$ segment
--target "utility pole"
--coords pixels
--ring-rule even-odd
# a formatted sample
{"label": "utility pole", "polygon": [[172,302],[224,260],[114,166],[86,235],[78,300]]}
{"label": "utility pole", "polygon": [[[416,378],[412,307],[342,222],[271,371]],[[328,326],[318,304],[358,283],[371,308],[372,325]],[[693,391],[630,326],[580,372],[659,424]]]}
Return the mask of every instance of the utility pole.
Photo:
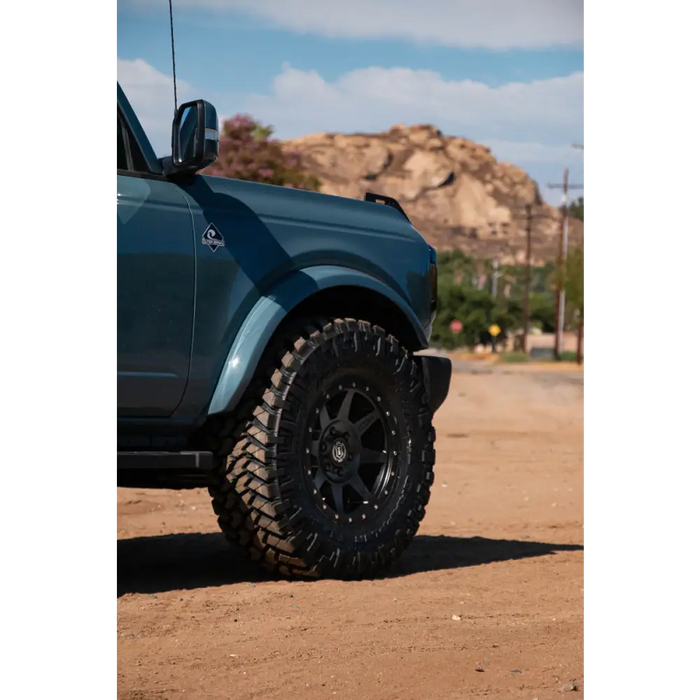
{"label": "utility pole", "polygon": [[581,189],[583,185],[570,185],[568,181],[569,172],[568,168],[564,168],[563,184],[549,184],[549,188],[561,188],[563,192],[562,197],[562,217],[559,246],[558,261],[558,271],[556,305],[556,328],[554,353],[556,360],[560,359],[565,310],[565,293],[563,285],[564,265],[568,251],[568,193],[569,189]]}
{"label": "utility pole", "polygon": [[[577,339],[576,361],[580,366],[582,363],[582,354],[583,332],[584,325],[583,318],[580,318],[578,326]],[[584,150],[584,144],[572,144],[572,147],[576,149]]]}
{"label": "utility pole", "polygon": [[543,205],[539,193],[533,203],[524,206],[526,219],[525,218],[526,241],[525,270],[523,308],[523,339],[522,348],[523,352],[528,353],[528,341],[530,317],[530,300],[532,245],[532,228],[533,220],[543,218],[542,216],[533,216],[533,208]]}
{"label": "utility pole", "polygon": [[558,266],[559,273],[557,283],[556,312],[556,326],[554,356],[558,361],[561,356],[561,349],[564,323],[565,307],[566,303],[565,298],[565,292],[563,284],[564,266],[568,250],[568,168],[565,168],[563,177],[562,216],[561,232],[559,245]]}
{"label": "utility pole", "polygon": [[526,257],[523,311],[523,352],[528,354],[528,338],[529,330],[530,308],[529,302],[530,296],[531,258],[531,244],[532,222],[532,208],[529,203],[526,207]]}
{"label": "utility pole", "polygon": [[499,261],[494,259],[492,262],[493,273],[492,274],[492,281],[491,296],[495,299],[497,295],[498,291],[498,280],[501,275],[498,271],[499,265]]}
{"label": "utility pole", "polygon": [[578,365],[582,365],[582,353],[583,331],[584,326],[582,318],[581,320],[580,318],[578,327],[577,340],[576,361]]}

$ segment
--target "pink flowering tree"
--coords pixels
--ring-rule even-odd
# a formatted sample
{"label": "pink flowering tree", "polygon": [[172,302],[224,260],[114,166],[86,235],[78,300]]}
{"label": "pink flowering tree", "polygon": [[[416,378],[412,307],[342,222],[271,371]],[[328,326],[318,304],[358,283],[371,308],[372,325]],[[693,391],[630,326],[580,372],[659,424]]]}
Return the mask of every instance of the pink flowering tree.
{"label": "pink flowering tree", "polygon": [[301,154],[296,151],[285,149],[279,140],[271,138],[273,128],[262,125],[246,114],[237,114],[224,122],[220,137],[219,157],[216,162],[206,169],[205,173],[216,176],[232,178],[308,190],[318,191],[321,182],[303,168]]}

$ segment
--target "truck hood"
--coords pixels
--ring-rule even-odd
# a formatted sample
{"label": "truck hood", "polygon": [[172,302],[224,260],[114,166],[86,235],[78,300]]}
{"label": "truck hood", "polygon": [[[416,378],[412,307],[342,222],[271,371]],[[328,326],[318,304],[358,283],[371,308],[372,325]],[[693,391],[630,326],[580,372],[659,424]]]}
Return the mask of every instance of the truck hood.
{"label": "truck hood", "polygon": [[[265,221],[292,223],[296,222],[313,228],[321,227],[327,230],[337,227],[339,231],[357,230],[367,234],[383,234],[425,243],[421,235],[401,213],[392,207],[372,202],[284,187],[211,176],[198,176],[193,187],[188,189],[193,196],[197,190],[204,196],[210,192],[206,199],[216,200],[216,206],[225,210],[243,205]],[[221,196],[231,198],[228,203]]]}

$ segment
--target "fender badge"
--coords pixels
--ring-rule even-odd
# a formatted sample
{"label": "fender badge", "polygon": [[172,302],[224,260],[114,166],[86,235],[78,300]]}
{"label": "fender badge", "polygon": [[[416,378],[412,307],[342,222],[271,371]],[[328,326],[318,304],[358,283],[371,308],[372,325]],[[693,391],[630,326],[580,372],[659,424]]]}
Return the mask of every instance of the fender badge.
{"label": "fender badge", "polygon": [[207,245],[213,253],[220,247],[225,245],[224,237],[212,223],[207,228],[202,236],[202,244]]}

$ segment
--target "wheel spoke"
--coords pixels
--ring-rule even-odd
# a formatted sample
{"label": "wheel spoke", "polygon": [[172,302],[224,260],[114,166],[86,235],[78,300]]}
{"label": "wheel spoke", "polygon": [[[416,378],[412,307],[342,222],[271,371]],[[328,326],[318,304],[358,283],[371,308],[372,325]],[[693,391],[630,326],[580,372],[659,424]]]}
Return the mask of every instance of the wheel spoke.
{"label": "wheel spoke", "polygon": [[374,496],[370,490],[366,486],[359,475],[360,474],[355,474],[354,478],[349,482],[349,484],[365,502],[371,502],[374,500]]}
{"label": "wheel spoke", "polygon": [[355,421],[354,425],[359,434],[359,435],[363,435],[380,417],[379,413],[376,409],[356,422]]}
{"label": "wheel spoke", "polygon": [[343,500],[343,485],[334,483],[332,486],[332,491],[333,497],[335,504],[336,511],[339,515],[343,515],[345,512]]}
{"label": "wheel spoke", "polygon": [[344,421],[349,421],[349,417],[351,405],[356,392],[352,389],[348,390],[344,398],[341,406],[339,410],[337,418]]}
{"label": "wheel spoke", "polygon": [[396,454],[384,415],[385,408],[379,404],[380,398],[374,398],[362,389],[350,388],[339,386],[331,401],[330,391],[325,397],[333,408],[331,413],[329,403],[317,404],[316,413],[317,420],[308,438],[309,478],[313,483],[312,490],[318,505],[332,519],[354,522],[356,509],[361,509],[356,516],[364,520],[379,511],[391,492],[389,485],[393,472],[389,475],[393,462],[389,455]]}
{"label": "wheel spoke", "polygon": [[330,417],[328,411],[327,405],[325,403],[321,409],[319,414],[320,422],[320,426],[323,431],[326,428],[330,422]]}
{"label": "wheel spoke", "polygon": [[381,465],[386,464],[387,456],[386,452],[376,450],[372,450],[367,448],[363,448],[360,453],[360,460],[361,464],[369,464],[374,465],[381,464]]}

